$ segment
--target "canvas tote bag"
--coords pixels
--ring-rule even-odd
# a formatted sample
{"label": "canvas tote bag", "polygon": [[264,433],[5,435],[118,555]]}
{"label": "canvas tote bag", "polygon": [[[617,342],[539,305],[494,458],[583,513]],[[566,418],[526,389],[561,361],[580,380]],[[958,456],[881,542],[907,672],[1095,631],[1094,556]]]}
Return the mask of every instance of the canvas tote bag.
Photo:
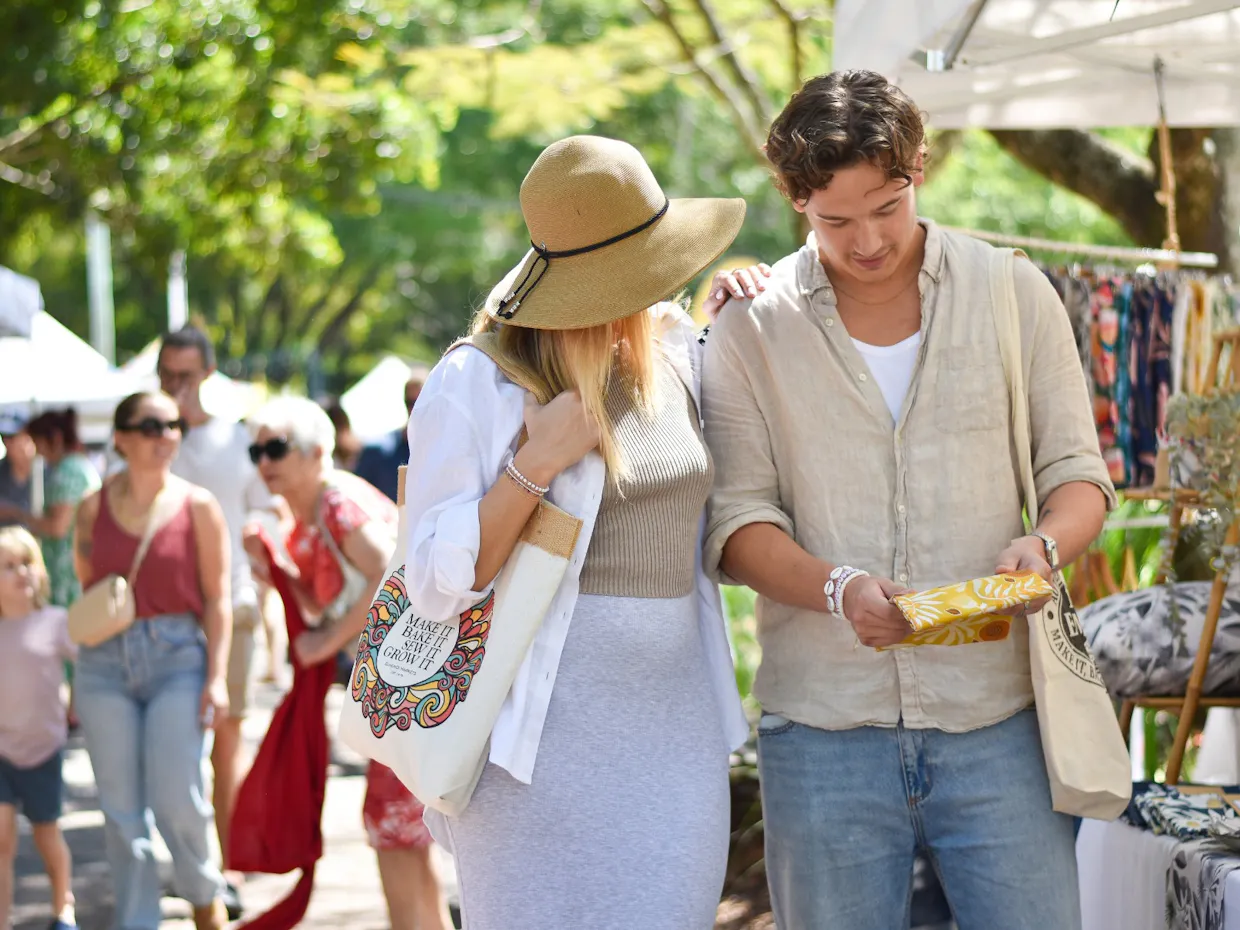
{"label": "canvas tote bag", "polygon": [[[1029,615],[1030,659],[1038,720],[1054,810],[1066,814],[1110,821],[1126,810],[1131,794],[1131,763],[1107,689],[1090,652],[1061,574],[1055,573],[1055,595],[1042,611]],[[1002,359],[1008,381],[1015,445],[1021,474],[1027,518],[1033,520],[1039,511],[1032,461],[1029,410],[1022,365],[1019,313],[1013,278],[1014,251],[996,249],[991,264],[991,294]]]}
{"label": "canvas tote bag", "polygon": [[[133,588],[137,575],[156,533],[171,515],[170,509],[182,499],[165,488],[158,493],[152,505],[145,529],[127,576],[111,574],[91,585],[68,609],[67,622],[70,639],[79,646],[94,647],[123,632],[132,625],[136,617],[136,602]],[[107,506],[101,495],[100,506]]]}
{"label": "canvas tote bag", "polygon": [[[489,594],[458,617],[426,617],[415,614],[406,594],[404,564],[409,529],[404,498],[405,468],[400,469],[398,543],[383,582],[374,597],[340,716],[339,733],[346,746],[389,767],[424,805],[450,816],[459,815],[466,807],[488,758],[490,735],[506,697],[563,578],[580,532],[582,521],[541,499]],[[468,341],[491,356],[495,346],[484,338]],[[512,381],[530,389],[499,358],[495,359]]]}

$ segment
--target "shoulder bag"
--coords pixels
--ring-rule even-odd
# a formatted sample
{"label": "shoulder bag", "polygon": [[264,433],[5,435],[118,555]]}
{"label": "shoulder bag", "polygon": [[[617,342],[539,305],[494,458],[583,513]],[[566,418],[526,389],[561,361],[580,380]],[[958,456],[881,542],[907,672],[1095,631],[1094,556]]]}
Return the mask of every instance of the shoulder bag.
{"label": "shoulder bag", "polygon": [[[414,612],[406,594],[404,567],[408,530],[404,492],[406,471],[400,468],[398,545],[372,604],[338,725],[341,740],[364,756],[388,766],[425,806],[454,817],[466,808],[488,758],[490,735],[509,691],[563,579],[582,526],[581,520],[541,499],[488,595],[456,617],[423,617]],[[520,370],[508,365],[491,340],[484,336],[466,341],[492,358],[510,379],[546,402]]]}
{"label": "shoulder bag", "polygon": [[[70,638],[79,646],[94,647],[123,632],[133,623],[136,617],[136,605],[134,586],[140,568],[156,533],[169,517],[171,505],[180,502],[180,495],[174,495],[166,485],[153,501],[146,525],[127,576],[110,574],[92,585],[69,607],[67,621]],[[100,507],[108,506],[101,492]]]}
{"label": "shoulder bag", "polygon": [[[1054,811],[1077,816],[1111,821],[1126,809],[1131,795],[1131,763],[1106,686],[1090,652],[1061,573],[1053,578],[1055,593],[1045,608],[1028,616],[1031,669],[1039,727]],[[1030,421],[1022,358],[1019,311],[1012,269],[1017,256],[1012,250],[995,250],[991,263],[991,295],[1000,350],[1010,393],[1013,438],[1021,477],[1027,520],[1034,522],[1039,511],[1032,459]]]}

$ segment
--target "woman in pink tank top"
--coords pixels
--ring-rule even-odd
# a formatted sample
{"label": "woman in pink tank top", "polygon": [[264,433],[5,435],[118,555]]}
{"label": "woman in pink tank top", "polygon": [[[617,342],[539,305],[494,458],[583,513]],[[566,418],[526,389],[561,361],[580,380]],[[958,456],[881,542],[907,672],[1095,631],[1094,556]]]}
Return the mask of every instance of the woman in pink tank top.
{"label": "woman in pink tank top", "polygon": [[[131,930],[157,930],[160,920],[160,879],[149,841],[148,814],[152,813],[172,856],[177,892],[192,903],[197,930],[222,930],[228,918],[221,898],[223,880],[208,841],[213,819],[202,781],[206,729],[227,713],[228,699],[225,677],[231,626],[228,537],[222,512],[211,494],[170,474],[185,426],[175,402],[163,393],[138,393],[120,403],[114,417],[115,444],[127,467],[81,504],[77,517],[75,563],[84,590],[112,574],[128,578],[133,587],[137,618],[130,627],[101,644],[80,650],[75,686],[80,718],[105,814],[109,863],[116,900],[116,925]],[[144,532],[153,520],[155,531],[136,573],[132,571]]]}

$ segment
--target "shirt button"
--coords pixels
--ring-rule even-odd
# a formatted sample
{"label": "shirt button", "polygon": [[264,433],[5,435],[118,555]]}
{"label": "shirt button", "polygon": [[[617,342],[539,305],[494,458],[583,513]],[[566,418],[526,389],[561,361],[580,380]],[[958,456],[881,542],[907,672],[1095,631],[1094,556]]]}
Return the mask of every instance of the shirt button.
{"label": "shirt button", "polygon": [[899,579],[902,583],[906,583],[908,579],[907,573],[900,573]]}
{"label": "shirt button", "polygon": [[826,318],[826,326],[830,327],[834,326],[835,321],[834,318]]}
{"label": "shirt button", "polygon": [[866,373],[861,373],[857,376],[861,382],[865,382],[869,379]]}
{"label": "shirt button", "polygon": [[897,509],[900,514],[904,514],[906,512],[906,508],[905,505],[900,504]]}

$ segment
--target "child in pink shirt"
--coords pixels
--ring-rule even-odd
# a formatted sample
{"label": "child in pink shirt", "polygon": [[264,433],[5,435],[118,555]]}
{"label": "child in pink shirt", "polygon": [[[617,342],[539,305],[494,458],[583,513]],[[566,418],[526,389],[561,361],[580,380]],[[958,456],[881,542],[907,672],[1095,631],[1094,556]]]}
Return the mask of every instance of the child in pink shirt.
{"label": "child in pink shirt", "polygon": [[32,824],[34,842],[44,862],[52,885],[53,911],[51,930],[70,930],[76,926],[71,889],[71,856],[58,825],[62,799],[62,756],[67,737],[66,714],[60,691],[65,679],[64,662],[75,657],[77,650],[68,637],[66,610],[47,604],[49,580],[37,541],[23,527],[0,528],[0,928],[9,926],[18,838],[17,815],[20,809]]}

